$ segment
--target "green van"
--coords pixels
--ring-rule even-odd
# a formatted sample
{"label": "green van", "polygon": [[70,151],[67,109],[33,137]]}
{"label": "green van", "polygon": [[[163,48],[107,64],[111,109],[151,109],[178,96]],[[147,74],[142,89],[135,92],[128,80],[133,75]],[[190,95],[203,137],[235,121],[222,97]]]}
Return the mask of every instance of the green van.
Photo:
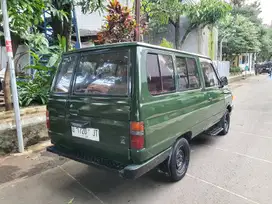
{"label": "green van", "polygon": [[123,177],[133,179],[139,177],[157,166],[166,173],[173,181],[177,181],[184,177],[188,168],[190,156],[189,140],[202,133],[209,135],[227,135],[230,125],[230,114],[232,110],[232,95],[227,86],[228,82],[226,77],[219,78],[210,58],[203,56],[141,43],[132,42],[98,46],[76,50],[64,54],[52,86],[47,107],[47,125],[52,144],[47,150],[56,154],[96,167],[114,171]]}

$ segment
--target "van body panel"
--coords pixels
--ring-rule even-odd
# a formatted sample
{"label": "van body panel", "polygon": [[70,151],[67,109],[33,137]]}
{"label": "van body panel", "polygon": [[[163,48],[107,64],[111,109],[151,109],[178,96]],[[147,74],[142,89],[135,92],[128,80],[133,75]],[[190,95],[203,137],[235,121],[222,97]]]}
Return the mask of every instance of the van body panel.
{"label": "van body panel", "polygon": [[99,130],[99,142],[95,141],[78,138],[72,136],[71,132],[70,132],[66,135],[75,143],[81,146],[86,146],[87,153],[99,155],[106,158],[113,159],[119,161],[126,162],[130,159],[129,150],[129,132],[130,110],[130,100],[126,98],[98,97],[75,96],[71,96],[68,105],[68,109],[67,120],[70,131],[72,124],[85,124],[85,128],[94,128]]}
{"label": "van body panel", "polygon": [[[205,131],[218,122],[224,114],[228,106],[232,106],[232,95],[228,88],[214,87],[206,88],[202,71],[199,60],[200,57],[209,60],[207,57],[171,49],[163,48],[141,43],[121,43],[109,45],[97,46],[91,48],[86,48],[70,52],[63,56],[77,55],[77,62],[67,95],[50,93],[49,101],[47,108],[49,112],[50,124],[49,134],[53,143],[56,147],[61,146],[70,151],[62,154],[58,148],[51,148],[47,150],[89,164],[94,164],[99,167],[98,160],[87,160],[88,156],[92,156],[122,163],[128,171],[141,170],[132,174],[141,175],[145,171],[149,171],[151,166],[156,165],[171,154],[171,148],[177,139],[185,134],[192,138]],[[152,53],[171,56],[173,63],[173,76],[176,90],[158,95],[152,95],[149,90],[147,68],[147,53]],[[176,57],[195,58],[199,75],[200,88],[181,91],[177,88],[179,84],[177,72]],[[110,94],[113,92],[107,92],[109,84],[103,85],[102,90],[103,94],[92,91],[104,83],[109,83],[102,80],[97,70],[102,70],[106,67],[105,63],[109,63],[109,70],[116,66],[114,73],[115,81],[119,80],[117,75],[119,67],[127,66],[127,94]],[[139,150],[133,149],[130,143],[130,122],[144,122],[144,148]],[[84,79],[83,74],[82,61],[84,57],[92,63],[87,64],[88,72],[95,72],[87,83],[96,84],[90,88],[82,86],[77,78]],[[95,140],[73,136],[75,128],[99,131],[99,139]],[[129,54],[120,55],[115,64],[114,59],[104,57],[110,53],[114,55],[123,50],[127,50]],[[84,157],[73,155],[74,151],[84,151]],[[119,173],[123,174],[125,170],[118,169]],[[129,62],[124,64],[122,56]],[[102,60],[105,64],[99,65]],[[111,84],[117,83],[111,80]]]}
{"label": "van body panel", "polygon": [[[160,152],[169,147],[174,143],[177,138],[190,131],[192,138],[208,128],[208,121],[206,117],[208,115],[210,102],[209,103],[208,97],[202,89],[202,80],[201,83],[201,88],[194,90],[190,90],[181,92],[177,91],[173,93],[169,93],[156,96],[152,96],[148,90],[146,68],[146,57],[147,53],[154,53],[170,55],[173,56],[171,52],[160,51],[139,47],[138,51],[141,57],[140,63],[141,71],[139,78],[141,80],[139,89],[140,103],[140,121],[144,121],[146,138],[145,139],[145,149],[139,152],[132,152],[132,157],[137,154],[141,155],[140,159],[144,161]],[[211,117],[209,121],[214,121]],[[183,55],[187,57],[189,55]]]}

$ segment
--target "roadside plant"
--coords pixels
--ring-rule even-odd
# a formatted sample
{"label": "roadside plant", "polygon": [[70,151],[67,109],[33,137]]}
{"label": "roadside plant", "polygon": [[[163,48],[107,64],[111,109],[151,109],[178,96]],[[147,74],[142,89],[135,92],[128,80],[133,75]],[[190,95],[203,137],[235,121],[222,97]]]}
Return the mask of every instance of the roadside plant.
{"label": "roadside plant", "polygon": [[173,44],[165,39],[166,38],[163,38],[160,45],[161,47],[170,48],[174,48]]}
{"label": "roadside plant", "polygon": [[46,46],[42,46],[37,49],[32,50],[30,53],[33,59],[33,65],[27,66],[26,69],[30,69],[34,70],[34,75],[33,79],[27,79],[26,81],[20,82],[18,84],[19,98],[19,102],[21,106],[37,105],[45,105],[48,100],[48,95],[53,79],[55,75],[56,69],[61,60],[62,53],[67,51],[66,42],[66,38],[59,36],[58,37],[59,44],[54,46],[50,46],[46,43],[43,44]]}
{"label": "roadside plant", "polygon": [[134,38],[135,32],[144,32],[145,28],[145,24],[143,22],[143,26],[140,26],[140,29],[137,29],[137,25],[134,17],[132,14],[131,9],[125,6],[122,6],[118,0],[110,0],[106,10],[108,14],[105,18],[105,25],[102,26],[102,31],[98,33],[98,40],[95,41],[95,44],[115,43],[122,42],[129,42],[134,41]]}

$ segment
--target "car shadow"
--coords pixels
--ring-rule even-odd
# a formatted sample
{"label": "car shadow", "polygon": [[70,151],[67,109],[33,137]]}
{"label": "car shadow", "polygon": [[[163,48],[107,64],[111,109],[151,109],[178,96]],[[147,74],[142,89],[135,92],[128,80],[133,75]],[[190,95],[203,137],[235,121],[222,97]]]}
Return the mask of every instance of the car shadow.
{"label": "car shadow", "polygon": [[[129,180],[121,178],[117,174],[102,170],[101,170],[72,161],[64,165],[63,166],[65,176],[65,174],[72,178],[70,182],[64,184],[60,187],[62,194],[64,193],[67,198],[74,198],[75,203],[87,202],[89,200],[83,200],[82,194],[87,192],[100,199],[105,203],[129,203],[127,202],[135,203],[133,202],[142,203],[140,200],[151,195],[154,196],[154,192],[159,192],[161,187],[166,188],[169,186],[173,185],[165,175],[154,170],[149,172],[143,176],[135,180]],[[74,190],[76,185],[78,188],[77,192]],[[51,183],[47,183],[48,187],[52,185]],[[77,171],[74,167],[78,164]],[[80,202],[77,201],[80,196]],[[87,196],[86,199],[90,199]]]}
{"label": "car shadow", "polygon": [[207,146],[214,145],[220,140],[221,136],[213,136],[202,134],[200,135],[199,135],[193,138],[190,142],[191,149],[198,150],[196,149],[201,148]]}
{"label": "car shadow", "polygon": [[[187,185],[184,180],[174,183],[170,181],[169,177],[162,173],[159,173],[156,169],[152,170],[136,180],[129,180],[121,178],[117,174],[110,172],[98,169],[74,161],[70,161],[61,166],[63,172],[63,176],[67,176],[73,179],[57,188],[61,188],[61,192],[68,198],[74,198],[76,203],[87,203],[89,198],[81,195],[87,192],[94,198],[93,204],[97,201],[101,203],[97,198],[101,200],[105,203],[145,203],[144,198],[149,198],[155,202],[156,194],[168,191],[173,186],[178,185],[180,190],[185,189]],[[215,142],[215,138],[205,135],[200,135],[190,142],[193,150],[196,151],[203,146],[208,145],[213,145]],[[52,185],[51,183],[47,183],[48,187]],[[74,190],[76,185],[79,190]],[[76,200],[80,197],[80,201]]]}

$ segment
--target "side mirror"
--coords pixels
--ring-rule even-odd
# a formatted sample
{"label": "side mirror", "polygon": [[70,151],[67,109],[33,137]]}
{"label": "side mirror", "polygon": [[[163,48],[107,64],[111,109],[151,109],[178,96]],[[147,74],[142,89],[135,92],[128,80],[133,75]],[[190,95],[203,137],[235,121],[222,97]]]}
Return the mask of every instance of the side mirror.
{"label": "side mirror", "polygon": [[221,80],[221,84],[224,88],[224,86],[228,85],[228,81],[227,77],[223,76],[225,77],[221,77],[220,82]]}

